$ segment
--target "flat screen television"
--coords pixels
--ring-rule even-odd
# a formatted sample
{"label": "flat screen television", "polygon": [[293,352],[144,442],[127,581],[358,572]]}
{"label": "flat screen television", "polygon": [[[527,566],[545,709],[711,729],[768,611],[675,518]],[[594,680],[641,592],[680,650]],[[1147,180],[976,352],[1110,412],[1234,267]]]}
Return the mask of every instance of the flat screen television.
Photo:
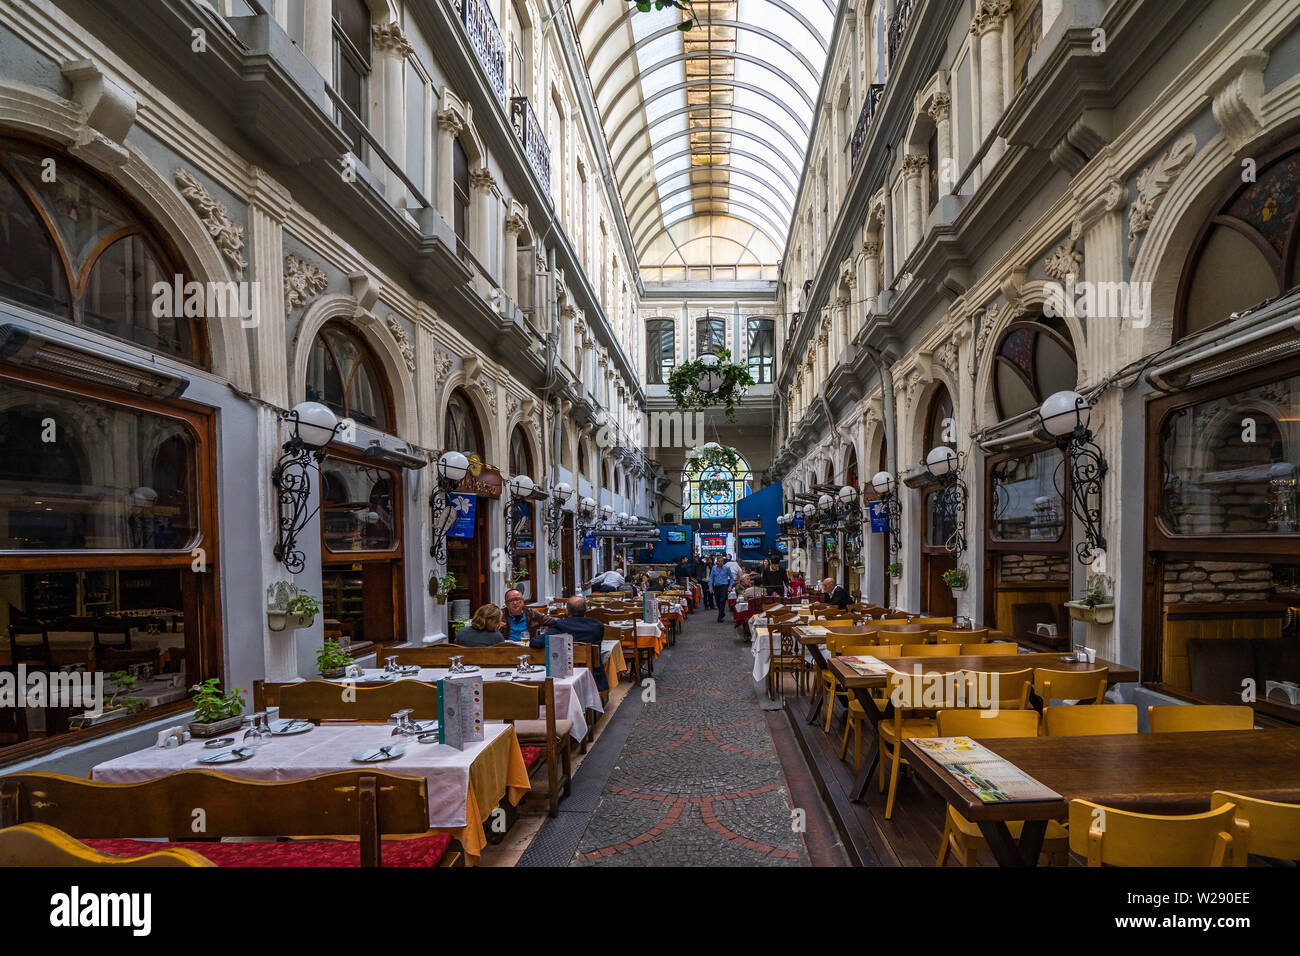
{"label": "flat screen television", "polygon": [[672,543],[684,543],[687,539],[687,533],[684,531],[676,531],[670,530],[666,532],[666,541]]}
{"label": "flat screen television", "polygon": [[740,546],[742,550],[757,551],[762,550],[764,541],[764,534],[742,534],[740,537]]}
{"label": "flat screen television", "polygon": [[726,547],[726,536],[703,535],[700,539],[702,549],[708,551],[724,551]]}

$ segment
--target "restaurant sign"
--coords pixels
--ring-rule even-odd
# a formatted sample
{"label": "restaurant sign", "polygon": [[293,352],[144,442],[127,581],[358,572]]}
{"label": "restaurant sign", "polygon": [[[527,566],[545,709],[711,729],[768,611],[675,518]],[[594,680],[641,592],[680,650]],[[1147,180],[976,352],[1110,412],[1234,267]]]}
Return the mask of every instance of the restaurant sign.
{"label": "restaurant sign", "polygon": [[763,530],[763,522],[761,517],[752,517],[750,518],[742,518],[738,520],[738,531],[759,531]]}
{"label": "restaurant sign", "polygon": [[450,495],[451,507],[456,516],[453,524],[447,533],[447,537],[464,538],[474,538],[474,527],[476,500],[475,495],[454,493]]}
{"label": "restaurant sign", "polygon": [[868,502],[871,532],[874,533],[887,533],[889,530],[888,517],[885,508],[885,502],[877,500]]}
{"label": "restaurant sign", "polygon": [[500,470],[484,463],[477,453],[470,453],[467,457],[469,465],[469,471],[465,478],[458,484],[455,490],[467,494],[496,499],[501,498],[503,493],[503,479]]}

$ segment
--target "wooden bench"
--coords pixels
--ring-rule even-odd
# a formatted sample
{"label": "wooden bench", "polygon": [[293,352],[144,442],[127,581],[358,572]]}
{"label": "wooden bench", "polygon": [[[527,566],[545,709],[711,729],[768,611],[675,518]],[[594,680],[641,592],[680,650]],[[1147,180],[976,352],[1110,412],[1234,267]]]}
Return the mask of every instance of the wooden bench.
{"label": "wooden bench", "polygon": [[571,767],[569,737],[572,731],[572,721],[557,719],[555,712],[553,679],[538,682],[484,681],[484,720],[503,721],[513,724],[530,775],[543,757],[547,768],[549,812],[550,817],[557,817],[559,798],[569,794],[571,785]]}
{"label": "wooden bench", "polygon": [[[390,866],[450,866],[460,862],[460,853],[447,833],[429,833],[427,784],[424,778],[364,771],[343,771],[287,781],[253,781],[209,770],[184,770],[151,780],[132,783],[105,783],[61,774],[15,773],[0,778],[0,827],[43,822],[101,852],[119,856],[137,856],[165,849],[193,850],[219,866],[380,866],[385,858]],[[337,840],[237,843],[208,842],[223,837],[358,836],[359,842]],[[383,842],[383,835],[425,834],[417,838]],[[143,839],[161,837],[173,842],[163,845]]]}

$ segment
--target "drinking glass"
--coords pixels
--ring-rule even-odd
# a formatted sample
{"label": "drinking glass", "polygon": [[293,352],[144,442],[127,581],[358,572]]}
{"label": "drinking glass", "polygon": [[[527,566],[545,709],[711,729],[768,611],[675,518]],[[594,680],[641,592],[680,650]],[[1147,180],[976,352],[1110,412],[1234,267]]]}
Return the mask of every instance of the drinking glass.
{"label": "drinking glass", "polygon": [[385,658],[386,662],[386,666],[385,670],[388,672],[393,672],[397,670],[396,662],[398,658],[395,656],[390,656]]}
{"label": "drinking glass", "polygon": [[245,728],[242,737],[242,745],[248,748],[255,749],[260,745],[260,737],[257,730],[256,721],[258,715],[254,714],[244,715],[241,727]]}

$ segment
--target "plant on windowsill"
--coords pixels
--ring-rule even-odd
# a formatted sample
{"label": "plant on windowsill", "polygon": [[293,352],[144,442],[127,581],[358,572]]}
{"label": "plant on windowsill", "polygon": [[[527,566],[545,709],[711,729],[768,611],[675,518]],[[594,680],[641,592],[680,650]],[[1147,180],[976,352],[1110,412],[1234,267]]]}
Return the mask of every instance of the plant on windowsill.
{"label": "plant on windowsill", "polygon": [[1113,581],[1109,576],[1098,572],[1092,572],[1087,575],[1084,591],[1081,600],[1065,602],[1072,619],[1097,624],[1108,624],[1114,621]]}
{"label": "plant on windowsill", "polygon": [[108,680],[111,684],[111,690],[107,698],[94,710],[87,711],[70,719],[70,726],[77,728],[84,728],[115,719],[120,718],[144,708],[146,702],[129,696],[118,699],[120,694],[131,691],[138,679],[123,669],[108,674]]}
{"label": "plant on windowsill", "polygon": [[941,577],[945,584],[949,586],[954,593],[960,593],[965,591],[968,582],[968,578],[966,570],[962,568],[954,568],[942,573]]}
{"label": "plant on windowsill", "polygon": [[192,695],[191,700],[195,707],[195,719],[188,724],[191,735],[197,738],[212,737],[239,727],[245,702],[243,695],[248,691],[235,688],[222,692],[218,678],[213,677],[191,687]]}
{"label": "plant on windowsill", "polygon": [[316,656],[317,667],[322,677],[329,678],[343,677],[347,668],[353,663],[352,657],[334,640],[326,639]]}
{"label": "plant on windowsill", "polygon": [[[678,409],[685,411],[701,411],[722,405],[728,420],[734,420],[735,410],[748,387],[756,383],[745,366],[730,362],[730,350],[723,349],[716,353],[716,363],[710,366],[705,360],[706,356],[676,367],[669,377],[667,385]],[[701,387],[701,381],[706,375],[717,379],[717,387],[710,390]]]}
{"label": "plant on windowsill", "polygon": [[887,572],[889,576],[896,579],[901,577],[903,567],[901,562],[892,562],[887,567]]}

